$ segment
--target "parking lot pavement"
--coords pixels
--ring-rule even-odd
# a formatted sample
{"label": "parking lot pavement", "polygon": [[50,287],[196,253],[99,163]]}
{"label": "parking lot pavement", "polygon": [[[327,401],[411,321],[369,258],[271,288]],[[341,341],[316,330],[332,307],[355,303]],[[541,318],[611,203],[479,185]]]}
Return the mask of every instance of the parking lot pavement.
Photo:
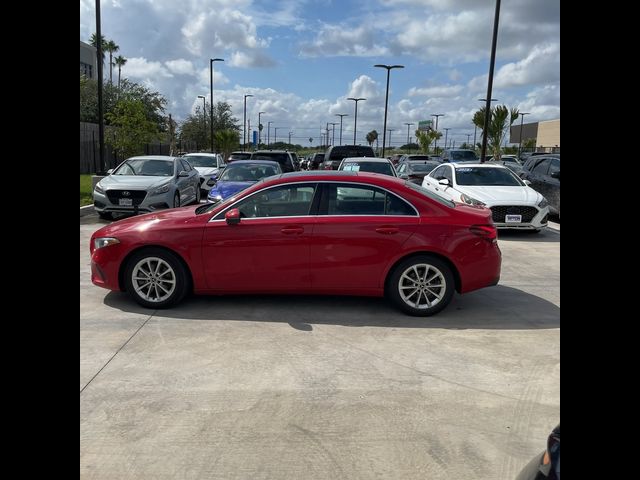
{"label": "parking lot pavement", "polygon": [[499,232],[499,244],[504,256],[500,285],[454,298],[448,308],[431,318],[417,319],[398,312],[383,299],[344,297],[262,296],[193,297],[171,310],[143,310],[125,295],[95,287],[90,283],[88,241],[92,232],[105,222],[90,214],[80,220],[81,367],[80,372],[81,478],[88,479],[430,479],[511,479],[545,444],[547,435],[559,421],[559,232],[548,230],[541,233]]}

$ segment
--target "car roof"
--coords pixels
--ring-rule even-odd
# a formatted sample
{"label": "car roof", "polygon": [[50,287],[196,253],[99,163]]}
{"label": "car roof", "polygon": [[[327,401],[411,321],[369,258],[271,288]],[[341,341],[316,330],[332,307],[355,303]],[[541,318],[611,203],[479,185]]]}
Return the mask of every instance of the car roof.
{"label": "car roof", "polygon": [[487,162],[483,163],[477,162],[448,162],[441,165],[451,165],[455,168],[481,167],[484,168],[497,168],[506,169],[508,168],[498,163],[491,163]]}
{"label": "car roof", "polygon": [[139,156],[134,156],[127,159],[127,160],[140,159],[147,159],[164,160],[168,161],[169,160],[175,160],[181,157],[168,156],[164,155],[141,155]]}
{"label": "car roof", "polygon": [[243,160],[238,160],[228,164],[228,167],[240,165],[253,165],[257,164],[264,165],[269,165],[271,166],[276,165],[280,166],[279,162],[269,160],[255,159],[245,159]]}
{"label": "car roof", "polygon": [[366,157],[362,156],[364,157],[346,157],[342,160],[343,162],[354,161],[362,162],[377,163],[390,163],[390,160],[386,159],[387,158],[371,157]]}
{"label": "car roof", "polygon": [[194,153],[189,153],[182,156],[205,156],[216,157],[221,154],[217,153],[201,152],[200,152],[192,152]]}
{"label": "car roof", "polygon": [[264,150],[257,150],[251,153],[255,154],[274,153],[294,153],[289,151],[280,149],[276,150],[262,149]]}

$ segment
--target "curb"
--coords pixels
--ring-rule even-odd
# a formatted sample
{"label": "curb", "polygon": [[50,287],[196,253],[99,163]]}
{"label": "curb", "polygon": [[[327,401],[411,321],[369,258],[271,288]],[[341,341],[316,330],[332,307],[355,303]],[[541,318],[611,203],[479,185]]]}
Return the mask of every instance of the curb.
{"label": "curb", "polygon": [[95,213],[94,205],[88,205],[80,207],[80,217],[86,216],[91,214]]}

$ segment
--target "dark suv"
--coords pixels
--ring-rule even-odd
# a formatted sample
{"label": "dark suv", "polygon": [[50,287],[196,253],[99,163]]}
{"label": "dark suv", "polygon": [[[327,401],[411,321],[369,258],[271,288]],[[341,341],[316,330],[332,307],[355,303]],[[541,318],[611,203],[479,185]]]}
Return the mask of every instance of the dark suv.
{"label": "dark suv", "polygon": [[320,165],[322,165],[324,160],[324,153],[315,153],[311,158],[308,165],[308,169],[311,170],[316,170],[320,168]]}
{"label": "dark suv", "polygon": [[522,179],[531,182],[531,187],[543,195],[549,203],[549,208],[551,213],[556,214],[560,217],[560,155],[548,154],[546,155],[532,156],[526,161],[520,174]]}
{"label": "dark suv", "polygon": [[372,147],[359,145],[342,145],[340,146],[330,146],[325,152],[323,166],[322,168],[326,170],[337,170],[343,159],[349,157],[376,157]]}
{"label": "dark suv", "polygon": [[250,159],[255,160],[270,160],[275,161],[279,163],[283,172],[284,173],[296,171],[297,169],[293,159],[291,155],[288,151],[282,150],[259,150],[252,153]]}

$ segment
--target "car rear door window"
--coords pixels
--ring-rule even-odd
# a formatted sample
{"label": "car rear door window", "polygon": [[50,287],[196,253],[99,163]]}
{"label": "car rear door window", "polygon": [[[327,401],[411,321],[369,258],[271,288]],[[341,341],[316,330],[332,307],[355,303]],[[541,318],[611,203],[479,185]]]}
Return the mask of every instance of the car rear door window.
{"label": "car rear door window", "polygon": [[555,158],[554,157],[551,161],[548,173],[550,175],[552,174],[560,171],[560,160]]}
{"label": "car rear door window", "polygon": [[406,202],[395,195],[382,189],[373,186],[365,185],[341,184],[330,183],[325,186],[325,200],[321,209],[321,213],[326,211],[326,215],[416,215],[415,209]]}

